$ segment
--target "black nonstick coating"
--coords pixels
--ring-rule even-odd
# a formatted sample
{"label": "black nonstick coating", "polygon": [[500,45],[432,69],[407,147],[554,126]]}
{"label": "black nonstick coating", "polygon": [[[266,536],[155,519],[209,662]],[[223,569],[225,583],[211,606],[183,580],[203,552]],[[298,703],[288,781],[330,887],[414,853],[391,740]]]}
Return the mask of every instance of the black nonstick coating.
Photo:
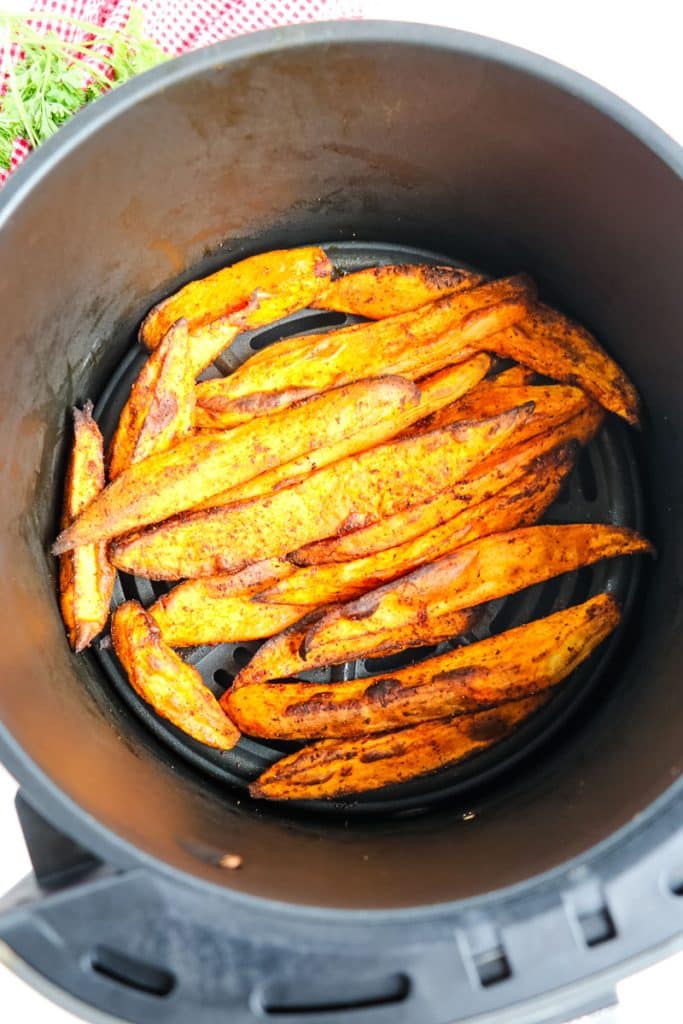
{"label": "black nonstick coating", "polygon": [[[622,557],[607,560],[488,604],[475,631],[437,645],[381,658],[360,660],[305,673],[304,678],[325,682],[365,676],[403,666],[576,604],[601,591],[609,591],[621,602],[624,614],[620,628],[555,691],[549,703],[505,740],[463,762],[411,781],[340,801],[296,801],[287,807],[344,814],[391,814],[420,811],[510,771],[591,698],[624,633],[637,587],[639,559]],[[543,519],[551,523],[606,522],[640,529],[642,525],[640,486],[627,426],[611,415],[595,440],[582,453],[559,497]],[[133,692],[107,638],[99,646],[98,656],[114,688],[149,728],[178,754],[230,788],[244,788],[279,757],[300,745],[244,737],[233,751],[219,752],[191,739],[159,716]],[[337,313],[306,309],[266,328],[242,334],[214,366],[223,374],[246,360],[254,351],[290,335],[333,328],[360,319]],[[257,642],[196,647],[182,653],[199,670],[207,686],[219,697],[261,643]],[[343,273],[378,264],[416,262],[454,263],[444,257],[404,246],[350,243],[325,246],[336,268]],[[129,350],[94,409],[107,443],[147,352],[137,345]],[[114,605],[133,597],[148,607],[171,585],[120,574],[115,590]]]}

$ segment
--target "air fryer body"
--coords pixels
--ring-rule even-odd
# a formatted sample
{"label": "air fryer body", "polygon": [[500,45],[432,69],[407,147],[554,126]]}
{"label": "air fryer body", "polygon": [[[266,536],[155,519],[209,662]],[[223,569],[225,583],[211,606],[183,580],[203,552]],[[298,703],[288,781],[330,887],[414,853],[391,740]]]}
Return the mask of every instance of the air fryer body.
{"label": "air fryer body", "polygon": [[[0,752],[33,809],[98,859],[67,878],[44,873],[49,891],[7,903],[0,936],[41,974],[90,1003],[130,1020],[248,1020],[265,1006],[297,1016],[307,997],[316,1009],[342,1004],[344,1019],[444,1022],[510,1007],[575,984],[542,1004],[547,1017],[596,998],[636,956],[657,955],[681,933],[681,910],[675,892],[683,878],[679,778],[683,735],[678,682],[683,661],[681,508],[683,191],[680,152],[659,131],[602,89],[538,57],[476,37],[413,26],[351,22],[260,33],[173,61],[94,104],[27,161],[3,192],[0,215],[2,558],[0,636]],[[204,776],[157,740],[112,690],[94,657],[70,654],[55,599],[55,566],[48,553],[55,526],[71,406],[101,394],[150,305],[188,280],[255,251],[315,242],[357,241],[422,248],[500,274],[526,270],[537,280],[543,298],[588,325],[631,375],[643,397],[643,429],[633,443],[643,484],[645,529],[659,555],[643,574],[627,636],[587,707],[513,771],[462,799],[410,816],[343,818],[262,806]],[[112,949],[153,971],[138,987],[117,982]],[[243,867],[231,872],[218,866],[225,852],[239,852]]]}

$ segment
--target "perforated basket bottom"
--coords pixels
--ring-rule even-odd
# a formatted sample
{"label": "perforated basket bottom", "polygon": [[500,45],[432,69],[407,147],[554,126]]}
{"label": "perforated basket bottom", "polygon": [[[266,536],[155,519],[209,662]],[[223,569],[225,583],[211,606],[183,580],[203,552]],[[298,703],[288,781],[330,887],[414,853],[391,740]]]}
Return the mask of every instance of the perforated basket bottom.
{"label": "perforated basket bottom", "polygon": [[[509,738],[462,763],[412,781],[342,801],[303,801],[286,805],[288,809],[343,814],[391,814],[420,811],[445,800],[465,797],[469,790],[510,770],[522,758],[530,754],[589,700],[618,648],[637,590],[639,559],[615,558],[558,578],[488,605],[475,630],[462,638],[384,658],[361,660],[306,673],[304,677],[321,682],[358,677],[400,667],[576,604],[601,591],[609,591],[619,600],[625,613],[620,628],[556,690],[550,701]],[[611,415],[595,440],[582,452],[574,471],[543,521],[551,523],[602,522],[641,528],[642,512],[638,474],[627,427]],[[257,740],[244,737],[233,751],[219,752],[192,740],[154,713],[131,688],[107,640],[96,651],[105,672],[118,694],[156,736],[182,757],[231,790],[242,790],[285,752],[295,749],[299,744]],[[206,374],[224,373],[243,362],[253,352],[289,335],[335,328],[360,318],[306,309],[262,330],[243,333]],[[445,257],[407,247],[346,243],[324,246],[337,269],[345,272],[388,263],[454,263]],[[207,686],[219,697],[261,643],[251,643],[196,647],[182,653],[199,670]],[[137,344],[127,354],[94,409],[107,444],[132,385],[147,355]],[[115,588],[114,605],[134,597],[147,607],[170,586],[122,574]]]}

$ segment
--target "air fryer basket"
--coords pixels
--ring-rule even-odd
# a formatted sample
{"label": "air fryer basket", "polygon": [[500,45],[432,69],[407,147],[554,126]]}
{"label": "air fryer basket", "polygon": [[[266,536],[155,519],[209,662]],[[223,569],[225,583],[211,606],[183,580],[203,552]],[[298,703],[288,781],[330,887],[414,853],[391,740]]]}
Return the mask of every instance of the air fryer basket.
{"label": "air fryer basket", "polygon": [[[0,309],[2,315],[0,659],[0,753],[23,787],[20,811],[42,889],[28,885],[0,904],[0,938],[33,970],[88,1003],[128,1020],[207,1023],[277,1014],[327,1021],[336,1006],[343,1020],[444,1022],[505,1011],[505,1021],[555,1019],[604,995],[616,974],[680,938],[683,880],[680,774],[683,729],[678,683],[683,659],[681,513],[683,245],[683,162],[674,144],[622,103],[581,78],[527,53],[474,37],[423,27],[363,23],[295,28],[242,38],[169,63],[92,105],[30,159],[4,190],[0,204]],[[244,745],[244,762],[216,760],[180,741],[133,700],[105,651],[74,657],[68,650],[55,599],[52,541],[69,434],[68,407],[93,396],[106,426],[134,370],[136,326],[150,305],[191,278],[258,250],[322,241],[342,267],[402,254],[470,263],[492,274],[529,271],[546,299],[591,328],[629,373],[644,398],[642,433],[611,420],[583,460],[552,516],[640,524],[659,550],[656,563],[612,563],[501,606],[494,629],[609,585],[627,601],[627,626],[553,701],[521,757],[521,744],[397,792],[378,793],[350,805],[291,807],[253,803],[240,786],[273,751]],[[237,652],[194,652],[208,673],[232,671]],[[240,854],[241,869],[225,870],[225,853]]]}
{"label": "air fryer basket", "polygon": [[[640,570],[640,559],[616,558],[552,580],[481,608],[481,618],[470,634],[432,646],[379,658],[370,658],[307,672],[306,677],[320,682],[353,678],[390,670],[445,651],[458,644],[472,642],[581,602],[596,593],[608,591],[619,600],[623,615],[620,629],[558,689],[550,703],[505,741],[467,761],[416,780],[345,800],[289,802],[287,812],[303,809],[335,814],[390,814],[426,810],[434,804],[456,796],[460,798],[528,756],[588,700],[623,641],[637,593]],[[606,522],[642,529],[643,519],[638,469],[628,427],[612,416],[596,438],[583,452],[563,491],[543,519],[553,523]],[[243,789],[295,744],[243,738],[234,750],[221,753],[191,739],[159,716],[133,691],[106,635],[96,649],[105,670],[115,689],[150,729],[180,755],[224,785]],[[363,318],[310,309],[258,330],[243,333],[216,362],[214,372],[228,372],[255,352],[285,336],[334,328]],[[403,245],[375,245],[355,241],[325,245],[337,273],[388,263],[452,263],[447,256],[432,254]],[[196,647],[183,655],[200,670],[206,684],[218,698],[261,643],[253,642]],[[95,407],[95,415],[108,444],[136,376],[148,353],[137,342],[125,355]],[[172,585],[121,575],[112,604],[135,598],[147,607]]]}

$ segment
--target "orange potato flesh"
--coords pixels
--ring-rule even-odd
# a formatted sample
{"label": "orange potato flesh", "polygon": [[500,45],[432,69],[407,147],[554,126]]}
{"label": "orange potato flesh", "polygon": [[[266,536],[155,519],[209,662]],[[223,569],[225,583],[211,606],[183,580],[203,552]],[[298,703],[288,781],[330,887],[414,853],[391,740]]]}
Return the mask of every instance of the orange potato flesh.
{"label": "orange potato flesh", "polygon": [[408,542],[349,562],[301,567],[293,574],[258,593],[254,601],[269,604],[316,606],[353,599],[430,561],[439,558],[480,537],[535,523],[555,499],[575,460],[576,445],[569,444],[552,450],[534,462],[529,472],[478,505],[472,506],[458,516]]}
{"label": "orange potato flesh", "polygon": [[483,282],[482,276],[463,269],[442,266],[405,264],[374,267],[347,274],[330,282],[311,304],[313,308],[325,309],[363,316],[375,320],[412,311],[446,295],[465,290]]}
{"label": "orange potato flesh", "polygon": [[533,289],[527,278],[520,276],[482,285],[460,293],[449,295],[417,311],[316,335],[288,339],[258,352],[229,376],[199,383],[196,393],[197,410],[205,409],[220,415],[223,427],[229,427],[297,401],[303,394],[327,389],[358,378],[394,373],[414,379],[425,376],[486,348],[484,338],[513,324],[529,312],[533,299]]}
{"label": "orange potato flesh", "polygon": [[147,315],[140,328],[140,341],[151,349],[156,347],[173,324],[182,317],[188,321],[190,336],[190,350],[195,376],[213,361],[241,330],[258,328],[307,306],[326,285],[332,273],[332,264],[319,246],[287,250],[279,250],[255,255],[225,268],[205,278],[192,281],[154,307]]}
{"label": "orange potato flesh", "polygon": [[372,790],[409,780],[459,762],[505,738],[547,700],[546,693],[473,714],[423,723],[403,729],[356,739],[322,740],[285,757],[266,770],[250,788],[252,797],[280,800],[293,799],[335,798]]}
{"label": "orange potato flesh", "polygon": [[325,654],[311,654],[304,659],[301,653],[302,645],[312,624],[324,614],[323,610],[314,612],[294,625],[268,640],[259,648],[251,660],[236,677],[231,688],[221,697],[221,704],[226,710],[230,695],[242,686],[285,678],[314,668],[318,668],[366,657],[386,656],[397,651],[436,643],[464,633],[473,627],[478,617],[477,613],[467,610],[436,617],[405,630],[396,629],[390,638],[383,637],[379,644],[366,643],[364,638],[357,646],[351,646],[332,663]]}
{"label": "orange potato flesh", "polygon": [[512,358],[542,374],[580,387],[604,408],[620,416],[633,425],[639,422],[639,399],[635,389],[623,371],[607,354],[587,330],[547,307],[539,305],[524,320],[487,339],[487,349],[501,356]]}
{"label": "orange potato flesh", "polygon": [[574,441],[585,445],[594,435],[602,421],[603,412],[599,406],[590,402],[585,410],[551,431],[517,443],[518,432],[511,436],[514,447],[503,446],[478,465],[461,481],[452,488],[445,488],[421,504],[411,506],[368,526],[338,537],[329,538],[306,546],[289,555],[290,560],[301,566],[351,561],[405,543],[454,518],[473,506],[480,503],[521,477],[535,460],[556,446]]}
{"label": "orange potato flesh", "polygon": [[193,738],[207,745],[223,750],[231,749],[240,738],[240,733],[208,689],[195,668],[186,663],[161,640],[158,629],[149,615],[137,602],[129,601],[118,607],[112,618],[111,632],[114,649],[136,693],[154,708],[156,712]]}
{"label": "orange potato flesh", "polygon": [[608,594],[600,594],[584,603],[492,637],[387,674],[328,684],[301,681],[253,684],[228,692],[225,703],[232,719],[245,734],[274,739],[312,739],[324,737],[350,737],[389,730],[457,714],[469,713],[533,695],[561,683],[616,627],[621,617],[617,602]]}
{"label": "orange potato flesh", "polygon": [[193,430],[193,421],[195,384],[189,353],[189,341],[187,321],[181,320],[172,326],[160,344],[148,358],[132,388],[121,415],[109,449],[109,477],[111,481],[131,464],[142,460],[157,452],[165,451]]}
{"label": "orange potato flesh", "polygon": [[502,444],[532,410],[525,407],[479,423],[452,427],[386,444],[325,467],[289,487],[242,504],[192,512],[114,542],[109,553],[114,565],[132,573],[160,579],[178,579],[231,572],[256,559],[283,556],[292,548],[384,517],[410,504],[421,501],[450,482],[455,483],[498,444]]}
{"label": "orange potato flesh", "polygon": [[[463,406],[460,406],[460,398],[437,409],[431,414],[421,419],[411,430],[430,429],[436,426],[445,424],[438,422],[438,417],[448,409],[452,411],[458,409],[468,410],[459,417],[448,412],[448,422],[455,422],[459,418],[463,420],[481,418],[477,411],[483,399],[488,400],[489,393],[505,388],[517,388],[530,385],[535,373],[527,368],[516,365],[492,377],[484,379],[462,396]],[[416,382],[421,388],[424,380],[421,379]],[[469,400],[467,404],[463,404],[465,399]]]}
{"label": "orange potato flesh", "polygon": [[[105,626],[108,617],[115,576],[115,571],[108,558],[105,544],[91,544],[61,556],[59,570],[60,605],[70,645],[78,653],[86,648]],[[61,526],[65,528],[94,500],[104,486],[105,477],[102,435],[92,416],[92,403],[86,402],[83,411],[74,408],[74,440],[66,477]]]}
{"label": "orange potato flesh", "polygon": [[205,508],[242,501],[280,489],[339,459],[368,449],[391,438],[419,419],[427,412],[434,411],[453,400],[456,395],[462,395],[484,377],[490,366],[490,357],[482,353],[464,362],[440,371],[419,382],[420,400],[418,405],[407,404],[394,418],[358,430],[353,434],[337,443],[311,452],[262,474],[234,488],[229,488],[217,495],[192,507]]}
{"label": "orange potato flesh", "polygon": [[333,662],[345,650],[364,640],[377,643],[391,637],[394,629],[463,608],[471,608],[608,557],[652,552],[649,542],[628,528],[599,524],[545,525],[519,528],[479,539],[460,548],[455,552],[326,614],[308,631],[304,644],[304,654],[325,653]]}
{"label": "orange potato flesh", "polygon": [[[353,434],[364,426],[390,419],[407,405],[419,404],[419,389],[411,382],[395,377],[360,381],[315,397],[304,404],[232,431],[200,432],[180,442],[172,448],[133,465],[119,475],[59,538],[53,549],[55,554],[78,545],[117,536],[135,528],[162,521],[223,490],[227,480],[238,484],[305,452],[334,443]],[[249,562],[268,556],[257,551]]]}
{"label": "orange potato flesh", "polygon": [[[259,605],[250,599],[268,582],[262,578],[249,581],[246,572],[184,581],[149,608],[149,613],[160,630],[162,640],[172,647],[186,647],[202,644],[248,641],[272,636],[302,618],[306,610],[296,607]],[[294,570],[286,561],[270,560],[273,569],[271,581],[283,578]]]}

